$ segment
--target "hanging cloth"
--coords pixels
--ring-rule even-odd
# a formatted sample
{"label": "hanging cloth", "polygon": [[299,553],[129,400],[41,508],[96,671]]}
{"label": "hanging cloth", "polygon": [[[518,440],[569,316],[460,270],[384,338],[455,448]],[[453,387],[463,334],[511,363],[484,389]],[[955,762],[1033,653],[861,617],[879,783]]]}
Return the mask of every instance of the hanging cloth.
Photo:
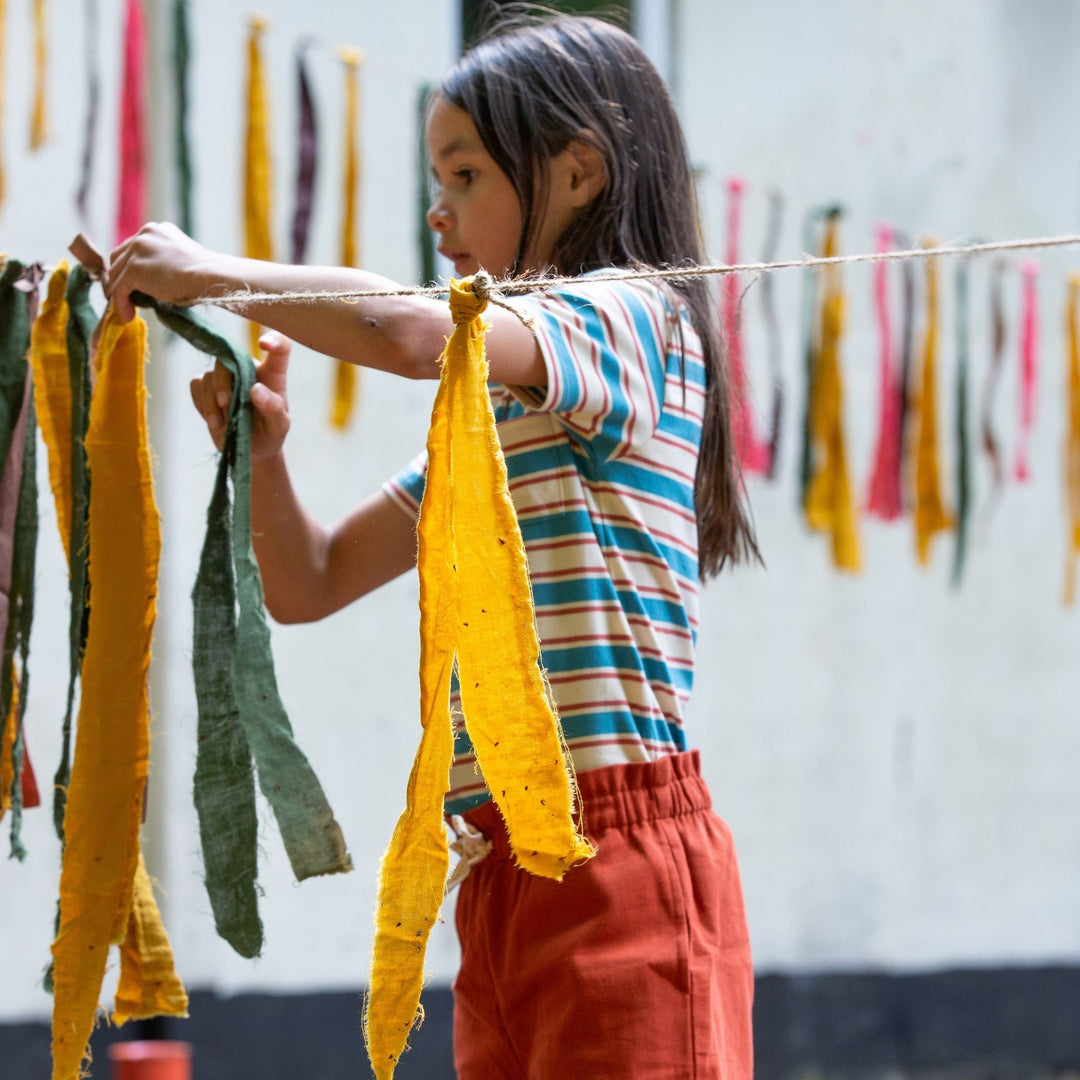
{"label": "hanging cloth", "polygon": [[446,345],[427,443],[429,466],[418,527],[421,622],[421,741],[409,780],[405,807],[381,864],[374,950],[364,1026],[369,1055],[377,1080],[390,1079],[418,1013],[425,947],[441,903],[449,861],[442,814],[453,750],[449,703],[452,670],[457,670],[464,719],[487,785],[507,825],[509,843],[520,868],[559,881],[570,867],[594,854],[592,847],[574,825],[576,786],[542,672],[524,547],[509,492],[488,391],[482,314],[486,306],[468,281],[451,281],[450,305],[455,328]]}
{"label": "hanging cloth", "polygon": [[[249,21],[249,32],[247,44],[247,112],[245,145],[243,210],[244,222],[244,255],[252,259],[273,260],[273,251],[271,232],[272,206],[272,167],[269,142],[270,132],[269,106],[261,44],[262,36],[269,24],[265,18],[253,15]],[[250,354],[258,356],[261,327],[255,323],[250,323]]]}
{"label": "hanging cloth", "polygon": [[956,267],[956,348],[957,352],[954,401],[955,417],[956,473],[956,540],[954,554],[952,580],[953,586],[958,588],[961,583],[967,548],[972,485],[968,411],[969,329],[969,266],[967,258],[961,258]]}
{"label": "hanging cloth", "polygon": [[937,258],[927,258],[926,263],[926,316],[919,390],[915,408],[918,427],[915,464],[916,496],[914,516],[918,560],[923,566],[929,562],[931,538],[938,532],[952,528],[953,521],[944,504],[940,483],[939,446],[937,428],[938,273]]}
{"label": "hanging cloth", "polygon": [[[346,100],[344,145],[343,208],[340,265],[350,267],[359,266],[358,224],[358,209],[360,197],[359,102],[359,69],[362,55],[355,48],[342,48],[340,55],[345,70],[345,94]],[[330,420],[331,426],[338,430],[345,430],[353,415],[358,388],[360,368],[353,364],[338,360],[335,367],[334,389]]]}
{"label": "hanging cloth", "polygon": [[[817,368],[811,389],[809,418],[813,465],[804,506],[807,522],[812,529],[830,533],[833,562],[836,568],[855,572],[861,568],[854,501],[847,462],[843,426],[843,386],[839,352],[843,332],[844,300],[840,285],[840,269],[835,266],[826,266],[823,271]],[[840,212],[833,210],[827,217],[823,254],[827,259],[837,254]]]}
{"label": "hanging cloth", "polygon": [[1068,607],[1074,603],[1076,594],[1077,559],[1080,554],[1080,328],[1078,324],[1078,297],[1080,293],[1080,274],[1074,273],[1069,277],[1066,313],[1067,362],[1066,387],[1067,418],[1063,468],[1066,498],[1067,544],[1064,602]]}
{"label": "hanging cloth", "polygon": [[[763,276],[761,286],[762,307],[767,341],[767,351],[772,388],[766,476],[770,479],[775,479],[778,464],[780,439],[784,410],[784,389],[782,373],[782,343],[779,320],[776,311],[773,274],[766,272]],[[769,213],[763,252],[761,262],[768,263],[776,260],[780,237],[783,212],[783,197],[777,190],[769,193]]]}
{"label": "hanging cloth", "polygon": [[1004,486],[1004,470],[1003,456],[994,426],[993,410],[995,396],[1004,364],[1004,356],[1007,334],[1005,321],[1002,283],[1005,267],[1004,260],[996,259],[992,262],[990,296],[991,318],[991,358],[982,396],[980,425],[982,448],[990,460],[991,472],[991,489],[987,504],[987,514],[991,513],[1000,499]]}
{"label": "hanging cloth", "polygon": [[[345,47],[340,52],[345,74],[345,125],[343,159],[343,207],[340,266],[359,266],[358,223],[358,208],[360,196],[359,103],[359,69],[362,57],[357,49]],[[354,412],[359,380],[359,367],[339,360],[335,366],[334,389],[330,419],[331,427],[343,431],[348,425]]]}
{"label": "hanging cloth", "polygon": [[[879,335],[879,422],[874,462],[868,489],[867,513],[886,521],[894,520],[902,514],[900,482],[900,394],[899,377],[894,350],[893,333],[889,307],[888,266],[884,259],[874,265],[874,296]],[[878,252],[887,252],[893,249],[893,228],[883,223],[878,228]]]}
{"label": "hanging cloth", "polygon": [[[53,818],[58,837],[63,840],[63,825],[70,773],[71,732],[76,684],[80,677],[88,627],[89,593],[89,535],[88,522],[90,487],[85,441],[90,412],[90,343],[98,319],[89,301],[90,277],[82,266],[77,265],[70,271],[63,299],[68,310],[65,328],[68,388],[66,395],[54,385],[63,377],[59,362],[48,367],[44,391],[57,409],[70,408],[70,419],[66,426],[64,412],[57,412],[50,424],[55,427],[59,469],[64,469],[66,460],[69,477],[70,509],[58,510],[58,520],[67,524],[69,535],[65,547],[69,560],[69,585],[71,600],[69,624],[69,678],[62,732],[61,756],[54,779]],[[69,433],[66,439],[60,431],[65,425]],[[50,477],[53,456],[50,444]]]}
{"label": "hanging cloth", "polygon": [[159,1016],[188,1017],[188,996],[175,970],[171,945],[163,925],[141,849],[138,853],[133,886],[133,900],[126,933],[120,949],[121,961],[120,977],[116,993],[112,1022],[118,1026],[130,1019],[146,1019]]}
{"label": "hanging cloth", "polygon": [[434,89],[432,83],[423,83],[417,93],[417,125],[416,148],[417,176],[417,237],[421,285],[433,284],[436,277],[435,262],[436,248],[434,234],[427,221],[427,213],[431,203],[431,175],[426,143],[426,124],[428,104]]}
{"label": "hanging cloth", "polygon": [[[30,370],[26,358],[30,341],[30,299],[24,283],[29,272],[35,297],[37,276],[17,260],[7,259],[0,277],[0,440],[0,582],[0,640],[4,645],[0,664],[0,744],[5,751],[0,770],[4,777],[1,803],[11,810],[10,854],[21,861],[26,853],[20,837],[23,802],[24,738],[23,727],[29,680],[27,664],[32,621],[37,528],[36,435]],[[16,654],[20,661],[16,674]]]}
{"label": "hanging cloth", "polygon": [[[744,360],[744,344],[741,324],[739,276],[733,272],[722,275],[722,310],[724,337],[731,375],[732,419],[733,439],[737,456],[744,472],[767,473],[769,468],[768,446],[760,441],[756,433],[751,393]],[[727,183],[729,197],[727,223],[726,262],[730,267],[739,263],[739,239],[742,199],[746,183],[739,177],[731,177]]]}
{"label": "hanging cloth", "polygon": [[188,0],[174,0],[172,24],[173,32],[172,63],[175,87],[175,157],[177,173],[177,199],[180,228],[189,236],[194,236],[194,225],[192,203],[192,167],[188,126],[189,98],[188,76],[190,63],[190,37],[188,21]]}
{"label": "hanging cloth", "polygon": [[87,77],[87,100],[83,129],[83,139],[80,163],[80,177],[76,197],[76,204],[82,226],[87,229],[89,222],[88,210],[89,194],[93,172],[94,154],[100,102],[100,73],[98,59],[98,15],[97,0],[84,0],[84,21],[85,57]]}
{"label": "hanging cloth", "polygon": [[47,76],[48,59],[47,36],[47,20],[45,0],[33,0],[34,46],[34,79],[33,102],[29,143],[31,152],[35,152],[41,148],[48,139]]}
{"label": "hanging cloth", "polygon": [[82,674],[82,694],[64,827],[64,847],[60,886],[60,926],[53,948],[53,1080],[77,1080],[93,1025],[109,947],[125,938],[132,908],[149,753],[148,673],[160,550],[159,520],[153,496],[149,450],[146,434],[144,368],[147,330],[141,318],[123,324],[110,306],[104,318],[96,358],[97,375],[85,445],[94,488],[88,519],[93,594]]}
{"label": "hanging cloth", "polygon": [[306,259],[318,161],[318,127],[313,96],[307,69],[306,55],[312,39],[306,37],[298,43],[295,53],[295,64],[297,84],[298,148],[297,169],[295,185],[295,202],[291,233],[291,248],[290,261],[296,265],[304,264]]}
{"label": "hanging cloth", "polygon": [[[3,151],[4,111],[4,80],[0,77],[0,206],[2,206],[6,192],[6,156]],[[0,0],[0,72],[5,71],[6,67],[4,56],[6,45],[7,16],[6,7],[6,0]]]}
{"label": "hanging cloth", "polygon": [[120,244],[135,233],[146,219],[147,201],[147,162],[148,150],[145,119],[145,94],[147,51],[145,23],[141,0],[127,0],[124,31],[119,173],[119,192],[116,223],[116,244]]}
{"label": "hanging cloth", "polygon": [[[256,375],[252,360],[194,313],[133,293],[134,303],[154,308],[164,325],[197,349],[216,358],[232,375],[233,389],[224,447],[207,516],[207,531],[194,590],[194,670],[199,717],[195,786],[207,887],[218,933],[242,956],[257,956],[262,946],[262,926],[257,909],[257,827],[252,760],[257,768],[259,784],[275,815],[296,880],[353,869],[342,834],[311,765],[296,744],[276,686],[260,576],[251,545],[250,503],[252,410],[248,397]],[[230,513],[229,482],[234,490]]]}
{"label": "hanging cloth", "polygon": [[[913,509],[915,501],[915,480],[911,473],[914,456],[911,447],[913,436],[912,431],[914,412],[913,373],[916,367],[916,340],[915,336],[916,304],[916,284],[914,264],[911,260],[901,260],[902,297],[899,382],[898,392],[899,408],[899,419],[897,437],[897,449],[901,505],[906,509]],[[901,249],[908,249],[911,245],[910,238],[896,232],[892,241]]]}
{"label": "hanging cloth", "polygon": [[1034,260],[1026,260],[1021,267],[1022,291],[1020,378],[1020,413],[1015,465],[1015,477],[1018,482],[1026,482],[1030,477],[1030,440],[1034,424],[1037,394],[1038,356],[1038,304],[1037,283],[1039,264]]}

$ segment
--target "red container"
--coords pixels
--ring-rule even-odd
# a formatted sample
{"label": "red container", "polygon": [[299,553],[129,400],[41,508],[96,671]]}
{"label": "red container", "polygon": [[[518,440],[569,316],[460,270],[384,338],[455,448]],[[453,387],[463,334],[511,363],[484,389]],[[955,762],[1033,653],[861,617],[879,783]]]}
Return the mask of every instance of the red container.
{"label": "red container", "polygon": [[191,1044],[179,1041],[154,1040],[113,1043],[108,1048],[112,1080],[191,1080]]}

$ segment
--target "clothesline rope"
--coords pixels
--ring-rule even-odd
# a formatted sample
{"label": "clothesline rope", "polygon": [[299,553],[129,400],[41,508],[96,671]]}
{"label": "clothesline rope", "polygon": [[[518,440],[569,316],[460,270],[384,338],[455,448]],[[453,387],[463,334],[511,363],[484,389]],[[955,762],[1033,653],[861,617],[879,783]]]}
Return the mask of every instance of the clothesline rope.
{"label": "clothesline rope", "polygon": [[[676,280],[713,275],[738,273],[753,274],[785,269],[802,269],[860,263],[977,255],[999,252],[1080,245],[1080,234],[960,245],[951,245],[826,257],[810,256],[780,261],[621,270],[603,274],[606,280]],[[226,293],[200,295],[184,302],[189,305],[206,304],[228,308],[267,302],[303,303],[325,300],[360,300],[370,298],[408,296],[434,298],[445,297],[449,290],[445,284],[370,290],[337,290],[262,292],[239,290]],[[488,299],[499,306],[509,306],[502,302],[507,297],[568,285],[582,280],[580,275],[538,275],[531,277],[494,279],[487,277]]]}

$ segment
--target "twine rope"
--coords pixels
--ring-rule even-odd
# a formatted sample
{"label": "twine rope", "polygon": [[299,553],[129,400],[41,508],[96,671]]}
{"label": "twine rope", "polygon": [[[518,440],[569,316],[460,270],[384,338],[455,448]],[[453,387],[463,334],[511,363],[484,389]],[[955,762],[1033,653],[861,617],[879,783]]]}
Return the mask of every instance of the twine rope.
{"label": "twine rope", "polygon": [[[826,257],[810,256],[780,261],[633,269],[604,272],[604,281],[659,280],[682,280],[703,276],[739,273],[754,274],[786,269],[805,269],[861,263],[978,255],[995,252],[1080,245],[1080,235],[1059,236],[958,245],[949,245]],[[197,296],[186,301],[186,305],[207,304],[227,308],[238,307],[267,302],[304,303],[327,300],[356,301],[365,299],[410,296],[436,299],[448,295],[446,284],[367,290],[338,290],[263,292],[245,290]],[[530,277],[494,279],[483,270],[474,276],[474,289],[484,291],[489,302],[506,309],[525,321],[521,310],[506,302],[506,298],[572,284],[586,279],[579,275],[538,275]]]}

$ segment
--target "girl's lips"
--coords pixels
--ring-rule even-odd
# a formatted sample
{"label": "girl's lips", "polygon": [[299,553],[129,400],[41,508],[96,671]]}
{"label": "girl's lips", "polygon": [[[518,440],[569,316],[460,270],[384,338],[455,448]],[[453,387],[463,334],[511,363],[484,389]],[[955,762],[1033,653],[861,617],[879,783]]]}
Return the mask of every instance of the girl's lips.
{"label": "girl's lips", "polygon": [[449,250],[439,247],[438,250],[440,254],[455,264],[456,269],[459,263],[466,261],[469,257],[467,253]]}

